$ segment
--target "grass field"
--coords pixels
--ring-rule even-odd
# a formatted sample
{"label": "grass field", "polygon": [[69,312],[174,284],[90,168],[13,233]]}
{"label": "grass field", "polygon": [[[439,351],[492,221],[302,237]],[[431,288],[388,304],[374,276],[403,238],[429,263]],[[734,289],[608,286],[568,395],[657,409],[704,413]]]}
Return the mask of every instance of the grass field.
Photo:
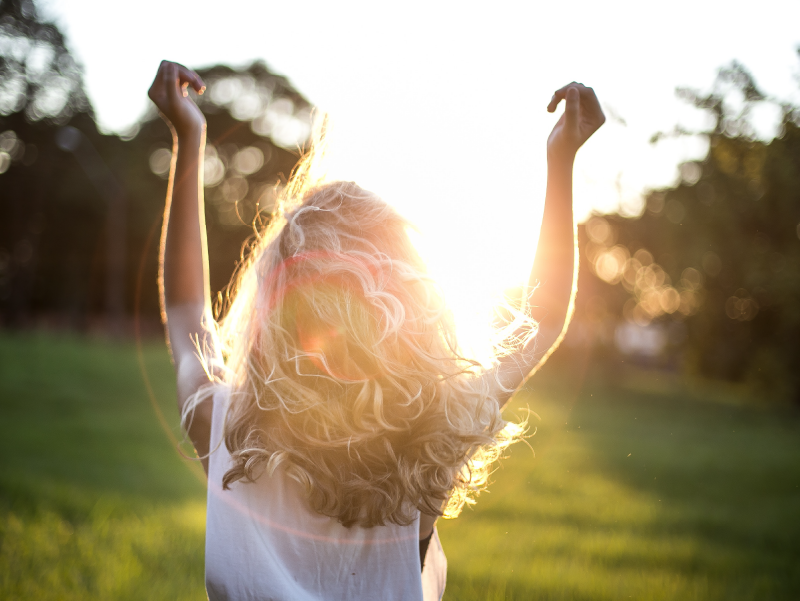
{"label": "grass field", "polygon": [[[793,411],[745,406],[724,393],[690,392],[650,376],[606,386],[591,376],[582,381],[566,371],[559,377],[545,374],[544,381],[562,381],[563,385],[537,383],[515,406],[528,406],[542,417],[530,448],[518,444],[494,476],[492,489],[458,519],[440,524],[440,533],[450,562],[446,600],[553,599],[597,600],[614,599],[800,599],[800,417]],[[0,335],[0,599],[203,599],[204,484],[190,465],[178,455],[150,405],[133,347],[59,337]],[[162,344],[145,347],[144,364],[173,435],[179,436],[173,398],[172,370]]]}

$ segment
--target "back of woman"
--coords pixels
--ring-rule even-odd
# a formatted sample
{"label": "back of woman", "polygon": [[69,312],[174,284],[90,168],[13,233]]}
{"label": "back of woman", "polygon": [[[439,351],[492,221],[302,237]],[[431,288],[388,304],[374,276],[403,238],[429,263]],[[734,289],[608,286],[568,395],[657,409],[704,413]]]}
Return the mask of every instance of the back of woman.
{"label": "back of woman", "polygon": [[222,389],[213,397],[214,407],[211,432],[212,448],[216,448],[209,458],[209,476],[206,541],[206,585],[210,601],[233,599],[280,599],[306,601],[363,599],[432,600],[442,598],[446,578],[446,559],[435,533],[428,549],[420,582],[419,520],[403,527],[393,524],[371,528],[344,527],[335,519],[319,514],[309,506],[303,487],[279,468],[271,477],[258,479],[252,484],[234,483],[227,492],[222,490],[222,478],[231,466],[230,456],[222,441],[222,424],[227,406],[227,395]]}
{"label": "back of woman", "polygon": [[457,355],[447,310],[406,234],[407,223],[381,199],[350,182],[334,182],[307,189],[293,206],[288,200],[271,227],[262,234],[235,285],[235,299],[220,324],[218,345],[227,355],[221,383],[204,387],[187,403],[187,415],[213,393],[207,535],[207,577],[209,594],[220,589],[229,592],[220,598],[255,598],[253,591],[271,590],[279,599],[423,599],[439,599],[444,590],[446,563],[435,533],[424,556],[420,552],[421,510],[431,516],[457,511],[483,483],[490,461],[511,439],[487,384],[473,373],[475,364]]}
{"label": "back of woman", "polygon": [[[200,94],[204,88],[199,76],[178,64],[163,62],[149,93],[174,134],[174,155],[167,195],[161,257],[161,301],[178,382],[178,402],[184,426],[209,477],[206,554],[207,588],[210,599],[324,600],[441,599],[447,566],[434,526],[437,517],[454,517],[485,487],[493,463],[522,433],[525,425],[504,422],[499,411],[511,394],[557,345],[567,326],[574,291],[571,168],[576,150],[604,120],[592,89],[573,83],[555,93],[549,111],[565,98],[568,107],[548,139],[549,179],[540,244],[532,274],[533,289],[541,279],[549,286],[533,308],[524,299],[507,331],[509,340],[490,371],[460,354],[450,314],[407,234],[408,223],[380,198],[351,182],[310,182],[303,165],[286,188],[269,226],[258,236],[230,292],[231,302],[218,323],[211,312],[203,204],[202,160],[205,143],[205,118],[185,91],[190,86]],[[536,326],[543,315],[550,328],[539,331]]]}

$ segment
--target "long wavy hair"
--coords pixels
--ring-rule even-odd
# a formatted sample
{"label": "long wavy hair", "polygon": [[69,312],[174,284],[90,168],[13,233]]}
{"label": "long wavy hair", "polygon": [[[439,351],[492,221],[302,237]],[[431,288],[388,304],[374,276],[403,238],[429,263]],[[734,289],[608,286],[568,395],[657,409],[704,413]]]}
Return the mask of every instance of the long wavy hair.
{"label": "long wavy hair", "polygon": [[[310,158],[286,188],[269,226],[257,237],[230,290],[231,302],[216,331],[225,365],[216,386],[227,386],[230,400],[224,425],[224,442],[232,458],[232,468],[223,476],[224,489],[237,481],[249,482],[280,468],[303,486],[313,509],[346,525],[411,524],[417,511],[454,518],[486,486],[492,463],[523,433],[524,425],[503,421],[495,395],[498,389],[490,378],[482,377],[477,363],[461,356],[449,310],[408,235],[409,223],[379,197],[353,183],[340,181],[308,186]],[[183,419],[186,426],[197,404],[214,392],[214,385],[199,392],[186,408]]]}

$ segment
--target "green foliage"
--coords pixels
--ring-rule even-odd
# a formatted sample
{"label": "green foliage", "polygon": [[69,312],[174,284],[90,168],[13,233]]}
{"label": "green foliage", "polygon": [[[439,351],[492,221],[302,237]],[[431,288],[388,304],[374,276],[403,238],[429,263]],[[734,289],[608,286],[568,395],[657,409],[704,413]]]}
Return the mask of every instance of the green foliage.
{"label": "green foliage", "polygon": [[[205,164],[205,216],[208,235],[210,277],[212,293],[224,291],[249,241],[260,226],[268,223],[279,188],[287,181],[299,158],[299,150],[310,135],[311,105],[285,78],[272,72],[260,61],[241,69],[216,66],[198,71],[207,86],[205,94],[196,99],[206,115],[208,130]],[[128,228],[136,238],[131,244],[137,264],[129,263],[129,284],[132,292],[140,258],[144,259],[146,288],[143,292],[141,310],[151,316],[158,314],[156,286],[157,245],[148,238],[155,224],[159,225],[164,202],[171,139],[167,127],[154,111],[141,122],[137,133],[127,144],[118,168],[131,194],[131,204],[138,208],[130,216],[136,221]]]}
{"label": "green foliage", "polygon": [[[734,395],[713,390],[720,402],[709,402],[710,390],[687,390],[661,374],[624,373],[620,385],[604,385],[593,372],[584,377],[573,366],[555,362],[548,365],[509,411],[521,414],[527,405],[541,416],[531,449],[519,444],[494,475],[492,488],[456,520],[439,523],[449,563],[447,598],[462,601],[494,599],[795,599],[800,591],[800,526],[795,518],[800,496],[800,425],[797,414],[743,406]],[[0,599],[203,599],[204,487],[174,450],[149,405],[133,347],[71,338],[0,336]],[[163,345],[145,345],[144,364],[174,435],[177,431],[173,374]]]}
{"label": "green foliage", "polygon": [[74,312],[78,301],[75,281],[81,278],[89,281],[97,231],[102,230],[104,207],[97,190],[76,176],[54,144],[54,133],[67,122],[77,127],[93,140],[98,137],[91,108],[84,92],[81,70],[67,50],[62,35],[54,25],[40,21],[32,1],[26,0],[3,0],[0,4],[0,323],[20,324],[30,312],[58,311],[67,316]]}
{"label": "green foliage", "polygon": [[[0,326],[23,327],[42,321],[81,330],[110,325],[102,319],[115,311],[115,304],[130,316],[137,305],[146,319],[155,324],[159,318],[156,279],[158,236],[166,190],[166,154],[171,146],[169,130],[153,111],[125,136],[104,135],[98,129],[84,91],[81,70],[67,50],[57,26],[41,21],[31,0],[1,0],[0,5]],[[218,66],[200,70],[209,87],[198,101],[207,115],[209,148],[206,157],[206,206],[212,291],[222,290],[229,282],[248,238],[254,235],[254,226],[269,219],[277,189],[289,177],[299,157],[299,148],[308,139],[311,114],[309,102],[284,78],[270,71],[262,62],[240,69]],[[112,264],[114,242],[122,239],[119,262]]]}
{"label": "green foliage", "polygon": [[[748,118],[754,104],[768,101],[744,68],[736,63],[722,71],[713,91],[707,95],[681,89],[680,95],[714,117],[714,127],[706,132],[677,131],[677,135],[703,135],[709,140],[709,152],[703,160],[682,165],[682,180],[674,187],[650,192],[643,216],[633,220],[610,215],[587,224],[587,233],[601,221],[613,230],[610,242],[598,251],[588,239],[582,246],[588,258],[586,274],[595,273],[607,282],[589,281],[586,286],[602,299],[610,314],[644,325],[652,321],[668,326],[674,346],[666,351],[691,373],[747,383],[758,397],[800,401],[800,355],[797,351],[800,329],[800,110],[785,104],[779,135],[770,142],[757,139]],[[654,272],[659,277],[657,285],[646,290],[641,280]],[[731,96],[737,97],[736,109],[730,107]],[[618,261],[610,255],[618,251]]]}
{"label": "green foliage", "polygon": [[55,25],[40,21],[33,0],[1,0],[0,8],[0,115],[6,116],[14,113],[23,112],[28,120],[34,122],[42,120],[63,124],[76,114],[92,111],[83,88],[82,71],[66,48],[64,37]]}

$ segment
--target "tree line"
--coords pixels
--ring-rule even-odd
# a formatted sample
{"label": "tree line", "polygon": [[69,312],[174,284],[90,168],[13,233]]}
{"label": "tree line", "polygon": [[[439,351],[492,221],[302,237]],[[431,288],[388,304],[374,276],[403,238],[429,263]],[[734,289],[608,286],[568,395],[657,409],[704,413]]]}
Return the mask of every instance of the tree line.
{"label": "tree line", "polygon": [[[135,311],[151,322],[159,319],[156,274],[159,229],[163,208],[171,145],[169,130],[152,110],[125,136],[101,134],[83,87],[82,72],[67,50],[63,36],[54,25],[42,22],[31,0],[2,0],[0,7],[0,322],[4,328],[28,327],[43,323],[83,330],[91,327],[126,329],[125,322]],[[211,282],[213,290],[222,290],[228,282],[248,238],[254,234],[254,223],[269,218],[276,193],[292,172],[310,132],[311,104],[284,77],[274,73],[261,61],[241,69],[219,66],[198,70],[209,88],[198,100],[208,119],[208,143],[204,163]]]}
{"label": "tree line", "polygon": [[[678,95],[712,117],[713,127],[704,131],[677,130],[653,135],[653,144],[666,136],[700,135],[708,139],[708,153],[703,159],[681,164],[679,181],[673,186],[647,192],[643,215],[633,219],[615,215],[593,216],[580,230],[582,265],[578,310],[578,328],[602,354],[637,351],[655,365],[669,365],[697,375],[745,383],[761,396],[800,401],[800,132],[800,107],[765,96],[745,67],[735,62],[721,69],[710,93],[679,88]],[[774,103],[780,110],[781,119],[776,137],[768,142],[757,137],[751,119],[753,107],[760,103]]]}
{"label": "tree line", "polygon": [[[708,131],[656,133],[653,144],[666,136],[702,135],[710,142],[706,158],[681,165],[679,181],[673,186],[647,192],[642,216],[596,215],[578,228],[581,265],[576,317],[567,343],[593,349],[596,361],[616,361],[622,357],[714,378],[746,382],[769,397],[800,399],[800,107],[779,102],[782,115],[779,134],[770,142],[757,138],[749,117],[755,105],[770,102],[744,67],[736,63],[722,69],[710,93],[679,89],[679,95],[714,118]],[[41,19],[32,0],[0,0],[0,326],[7,329],[48,324],[80,330],[96,328],[124,334],[135,311],[150,325],[159,321],[156,273],[158,238],[172,140],[166,127],[152,111],[125,136],[100,133],[84,88],[80,66],[73,60],[57,27]],[[220,65],[198,71],[209,88],[198,100],[207,117],[209,142],[204,161],[206,205],[212,290],[224,290],[255,228],[269,219],[277,192],[289,176],[310,133],[312,104],[284,78],[260,62],[238,69]],[[733,93],[740,102],[727,102]]]}

